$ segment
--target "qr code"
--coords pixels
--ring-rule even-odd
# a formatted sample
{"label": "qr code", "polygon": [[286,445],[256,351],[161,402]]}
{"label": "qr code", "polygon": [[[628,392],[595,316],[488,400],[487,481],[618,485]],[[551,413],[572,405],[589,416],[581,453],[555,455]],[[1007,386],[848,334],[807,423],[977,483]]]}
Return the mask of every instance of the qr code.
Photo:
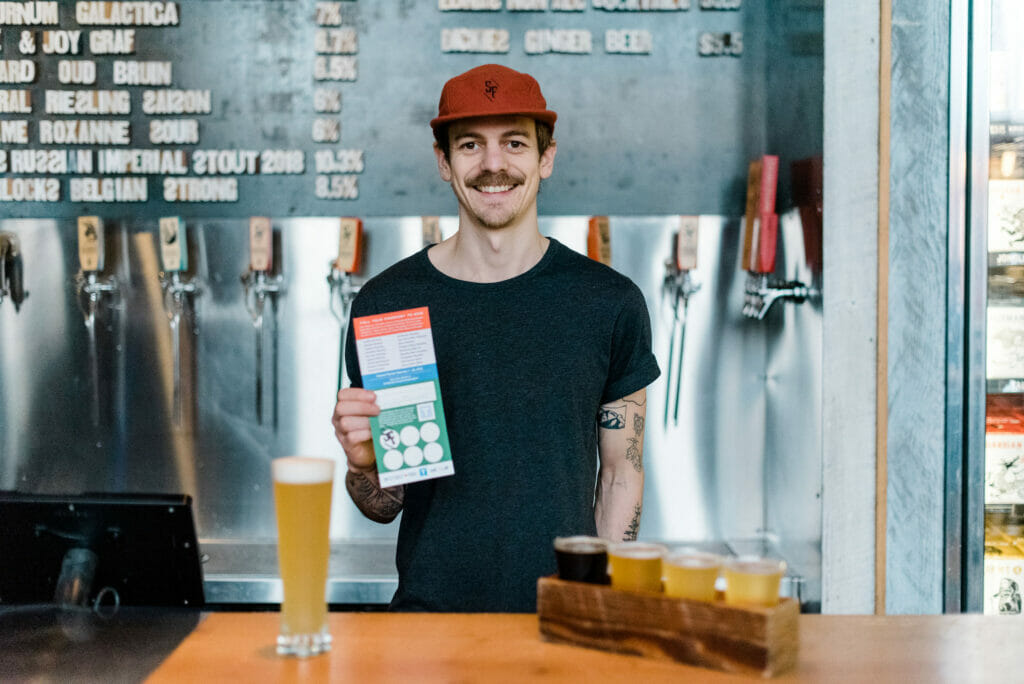
{"label": "qr code", "polygon": [[425,403],[417,405],[417,413],[419,421],[425,421],[432,420],[436,417],[434,404],[432,403]]}

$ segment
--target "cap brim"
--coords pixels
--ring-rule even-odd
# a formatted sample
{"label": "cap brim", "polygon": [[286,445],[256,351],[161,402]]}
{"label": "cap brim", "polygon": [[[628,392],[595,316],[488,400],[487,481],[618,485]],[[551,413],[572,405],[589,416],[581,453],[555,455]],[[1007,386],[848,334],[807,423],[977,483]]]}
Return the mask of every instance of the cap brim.
{"label": "cap brim", "polygon": [[491,111],[469,112],[461,112],[444,116],[440,116],[430,121],[431,128],[435,129],[439,126],[455,121],[472,118],[504,116],[525,116],[536,119],[545,123],[553,129],[557,116],[555,112],[548,110],[536,110],[532,111],[517,111],[499,112]]}

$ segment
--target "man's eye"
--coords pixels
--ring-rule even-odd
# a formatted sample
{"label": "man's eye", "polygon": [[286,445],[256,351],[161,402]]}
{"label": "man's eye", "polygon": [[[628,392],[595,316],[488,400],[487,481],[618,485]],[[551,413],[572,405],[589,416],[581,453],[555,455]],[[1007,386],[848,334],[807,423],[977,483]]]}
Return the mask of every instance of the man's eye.
{"label": "man's eye", "polygon": [[510,147],[514,149],[518,149],[525,146],[524,142],[514,140],[513,141],[509,141],[509,143]]}
{"label": "man's eye", "polygon": [[472,141],[464,142],[461,146],[462,149],[471,150],[476,148],[476,143]]}

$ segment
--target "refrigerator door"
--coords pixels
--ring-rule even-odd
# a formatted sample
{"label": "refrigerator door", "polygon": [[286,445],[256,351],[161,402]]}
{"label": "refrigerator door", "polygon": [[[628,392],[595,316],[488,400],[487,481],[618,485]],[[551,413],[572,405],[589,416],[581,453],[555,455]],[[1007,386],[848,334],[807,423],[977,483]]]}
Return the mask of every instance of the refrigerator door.
{"label": "refrigerator door", "polygon": [[970,121],[967,198],[969,207],[968,254],[967,346],[966,383],[967,408],[964,491],[963,559],[964,581],[961,595],[963,609],[997,615],[1021,616],[1024,585],[1024,48],[1015,31],[1024,21],[1024,3],[1013,0],[993,0],[972,6]]}

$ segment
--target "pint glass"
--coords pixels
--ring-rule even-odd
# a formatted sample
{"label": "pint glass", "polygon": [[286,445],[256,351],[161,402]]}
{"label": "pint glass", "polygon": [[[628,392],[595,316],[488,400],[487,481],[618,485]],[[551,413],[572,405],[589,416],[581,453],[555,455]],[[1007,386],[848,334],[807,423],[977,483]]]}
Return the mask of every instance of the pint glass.
{"label": "pint glass", "polygon": [[309,656],[330,650],[331,638],[327,628],[326,589],[329,548],[329,530],[333,477],[336,463],[328,458],[295,457],[278,458],[271,462],[278,533],[278,559],[283,588],[280,631],[277,641],[277,652],[284,655]]}

